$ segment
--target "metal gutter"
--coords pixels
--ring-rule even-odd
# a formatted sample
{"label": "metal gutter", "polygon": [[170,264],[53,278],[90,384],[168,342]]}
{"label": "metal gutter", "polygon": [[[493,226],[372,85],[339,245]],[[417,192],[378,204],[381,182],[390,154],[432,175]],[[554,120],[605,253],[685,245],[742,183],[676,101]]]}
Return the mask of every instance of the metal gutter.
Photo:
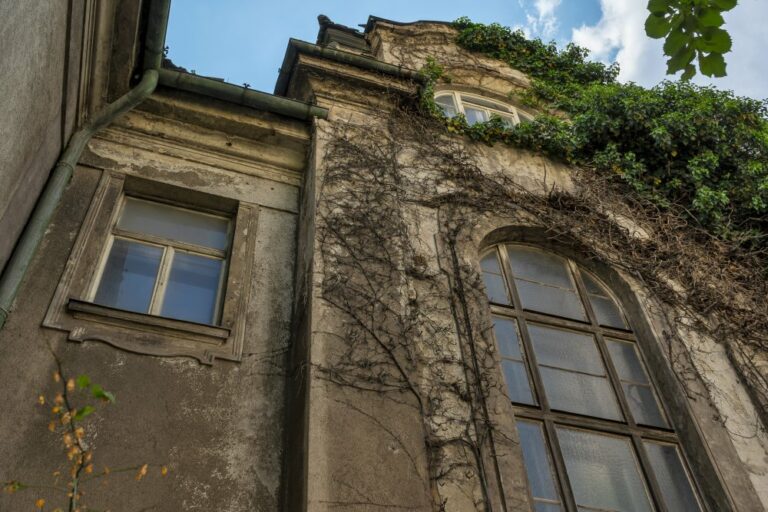
{"label": "metal gutter", "polygon": [[339,63],[351,65],[360,68],[404,79],[422,83],[426,80],[423,75],[417,71],[387,63],[373,58],[346,51],[320,46],[296,39],[290,39],[285,58],[275,88],[275,95],[282,95],[286,94],[292,72],[299,53],[310,55],[331,60]]}
{"label": "metal gutter", "polygon": [[268,111],[302,120],[306,120],[316,117],[327,120],[328,114],[327,109],[299,101],[254,90],[205,77],[167,69],[161,69],[159,73],[160,84],[170,87],[211,97],[245,106]]}
{"label": "metal gutter", "polygon": [[164,42],[170,7],[170,0],[151,0],[144,50],[144,72],[139,83],[127,93],[103,108],[85,123],[83,127],[73,134],[58,161],[19,239],[0,279],[0,330],[4,326],[13,303],[32,260],[47,230],[56,209],[72,176],[82,152],[93,135],[114,121],[117,117],[135,107],[153,93],[159,81],[159,69],[163,55]]}

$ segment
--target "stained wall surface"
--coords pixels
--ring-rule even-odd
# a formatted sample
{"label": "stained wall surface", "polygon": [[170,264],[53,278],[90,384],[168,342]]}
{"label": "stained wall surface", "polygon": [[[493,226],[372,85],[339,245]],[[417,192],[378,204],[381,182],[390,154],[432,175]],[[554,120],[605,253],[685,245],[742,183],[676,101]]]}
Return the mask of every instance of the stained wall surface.
{"label": "stained wall surface", "polygon": [[3,0],[0,5],[0,67],[3,71],[3,78],[0,83],[0,160],[3,164],[0,180],[0,269],[2,269],[53,166],[66,140],[72,132],[76,115],[83,29],[84,0],[69,2],[37,0],[21,2]]}
{"label": "stained wall surface", "polygon": [[[0,428],[9,433],[0,442],[1,478],[51,485],[53,471],[66,471],[66,459],[59,437],[48,432],[49,406],[35,405],[39,393],[52,398],[58,390],[52,378],[55,368],[52,349],[70,375],[86,374],[118,398],[89,419],[86,441],[94,453],[95,472],[150,463],[148,476],[137,483],[134,470],[84,487],[89,508],[117,510],[277,511],[281,488],[285,386],[285,359],[289,345],[298,203],[306,130],[301,124],[199,101],[165,96],[152,100],[94,139],[77,169],[20,292],[15,308],[0,336],[0,375],[14,384],[3,386],[0,397],[12,414],[1,415]],[[246,330],[241,362],[214,360],[210,366],[188,357],[159,357],[122,350],[96,340],[72,343],[67,332],[42,325],[103,173],[129,176],[251,205],[258,212],[251,236],[253,270],[244,292],[247,297],[242,315]],[[39,495],[22,492],[1,498],[0,510],[28,510]],[[281,162],[269,161],[270,146],[280,146],[279,137],[288,138],[278,155]],[[206,123],[188,123],[187,118],[205,112]],[[63,506],[54,495],[45,497],[50,505]],[[169,468],[167,477],[160,476],[161,464]],[[165,116],[171,104],[176,116]]]}

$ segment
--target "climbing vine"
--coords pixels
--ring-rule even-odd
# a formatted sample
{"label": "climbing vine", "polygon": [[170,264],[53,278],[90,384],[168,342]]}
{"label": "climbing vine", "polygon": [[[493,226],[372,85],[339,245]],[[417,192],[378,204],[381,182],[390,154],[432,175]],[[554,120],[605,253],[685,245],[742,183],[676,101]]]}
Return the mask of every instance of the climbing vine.
{"label": "climbing vine", "polygon": [[462,115],[447,120],[431,99],[433,84],[443,80],[445,75],[439,63],[433,61],[423,70],[428,82],[422,101],[426,111],[443,118],[449,132],[459,133],[489,144],[504,143],[541,152],[569,163],[593,169],[602,174],[616,178],[642,197],[663,208],[677,205],[691,223],[724,240],[735,242],[740,248],[768,254],[768,102],[735,96],[732,92],[697,86],[686,82],[666,82],[649,89],[630,83],[617,83],[618,68],[587,60],[588,51],[572,44],[560,51],[555,45],[527,39],[522,33],[497,24],[482,25],[462,17],[453,24],[458,30],[457,43],[465,49],[498,59],[531,76],[533,87],[524,95],[543,112],[531,122],[508,128],[498,118],[470,126]]}
{"label": "climbing vine", "polygon": [[[754,280],[754,256],[732,253],[724,241],[703,236],[680,216],[685,212],[674,204],[663,208],[641,195],[625,195],[626,186],[611,177],[575,166],[572,177],[579,186],[569,191],[554,187],[534,193],[503,169],[482,169],[470,143],[446,133],[442,121],[414,112],[405,103],[379,117],[370,114],[364,127],[346,123],[328,124],[322,137],[326,142],[317,187],[317,238],[322,271],[320,296],[340,323],[323,325],[325,356],[314,367],[316,376],[342,389],[335,402],[378,426],[406,454],[415,474],[432,487],[438,510],[487,510],[494,478],[493,459],[486,456],[489,439],[509,441],[513,435],[486,406],[505,389],[499,374],[484,288],[477,264],[477,234],[493,226],[529,226],[540,231],[548,242],[627,273],[649,290],[662,306],[653,312],[667,320],[662,339],[675,372],[692,399],[709,399],[718,389],[701,390],[702,373],[684,339],[691,331],[722,343],[751,392],[764,421],[768,403],[768,383],[756,356],[768,344],[768,309],[762,298],[768,291],[765,280]],[[367,413],[364,404],[369,400],[380,400],[398,410],[412,409],[421,420],[428,474],[420,464],[420,453],[382,419]],[[416,503],[391,501],[378,496],[365,502],[381,507],[416,507]],[[632,219],[635,230],[616,222],[617,218]],[[458,493],[472,502],[456,503]]]}

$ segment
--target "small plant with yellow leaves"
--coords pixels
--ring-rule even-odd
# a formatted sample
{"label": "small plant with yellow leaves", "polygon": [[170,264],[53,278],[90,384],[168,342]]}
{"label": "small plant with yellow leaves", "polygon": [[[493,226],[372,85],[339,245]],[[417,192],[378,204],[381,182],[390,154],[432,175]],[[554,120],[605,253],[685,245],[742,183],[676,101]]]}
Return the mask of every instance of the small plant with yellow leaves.
{"label": "small plant with yellow leaves", "polygon": [[[41,485],[25,483],[18,480],[10,480],[2,482],[3,494],[12,494],[28,490],[38,492],[33,505],[35,510],[46,510],[46,505],[50,502],[63,501],[66,506],[49,508],[53,512],[83,512],[94,511],[83,503],[83,485],[98,479],[105,479],[112,474],[127,473],[135,473],[135,480],[139,481],[150,474],[150,468],[157,467],[159,474],[164,478],[168,473],[168,466],[145,463],[114,469],[104,466],[101,472],[95,470],[93,447],[89,442],[89,435],[87,419],[97,412],[99,407],[114,404],[116,400],[115,395],[92,381],[88,375],[83,374],[73,378],[66,375],[61,361],[56,354],[52,351],[56,364],[56,370],[53,374],[52,378],[58,389],[52,398],[40,393],[35,402],[41,407],[50,406],[50,421],[47,426],[48,430],[58,436],[65,459],[66,471],[54,471],[52,475],[54,480],[52,485]],[[61,482],[62,473],[69,477],[65,484]],[[50,493],[54,495],[47,498],[39,496],[43,493]]]}

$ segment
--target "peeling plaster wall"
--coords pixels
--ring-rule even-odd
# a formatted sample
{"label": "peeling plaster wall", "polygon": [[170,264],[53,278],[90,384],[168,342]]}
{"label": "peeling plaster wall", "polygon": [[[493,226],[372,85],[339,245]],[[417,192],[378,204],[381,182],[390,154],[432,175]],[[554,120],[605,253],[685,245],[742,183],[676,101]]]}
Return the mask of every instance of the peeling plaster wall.
{"label": "peeling plaster wall", "polygon": [[[85,486],[87,505],[96,509],[178,511],[274,512],[279,510],[282,471],[286,357],[289,346],[299,189],[308,134],[304,124],[187,98],[183,101],[173,95],[159,96],[95,138],[77,169],[20,292],[13,311],[0,336],[0,374],[6,382],[0,396],[9,414],[0,415],[0,429],[7,433],[0,441],[0,478],[50,485],[53,471],[65,469],[63,452],[58,437],[48,432],[49,409],[35,404],[39,392],[52,396],[57,391],[51,378],[55,368],[48,346],[58,353],[70,375],[86,374],[116,395],[117,401],[91,417],[87,441],[93,445],[96,472],[106,465],[113,469],[145,463],[169,466],[169,476],[162,478],[156,465],[141,482],[135,482],[133,473],[110,475],[107,486],[99,483]],[[102,172],[123,173],[253,204],[258,207],[250,298],[245,310],[247,327],[242,362],[215,361],[210,367],[188,358],[151,356],[126,352],[96,341],[67,342],[67,333],[40,327]],[[0,510],[31,510],[37,493],[24,492],[0,498]],[[204,123],[191,123],[179,120],[190,113],[204,111]],[[248,126],[249,137],[234,135],[243,129],[231,125]],[[258,137],[271,137],[269,150]],[[278,161],[270,160],[269,153],[281,153]],[[46,496],[49,506],[56,504],[52,496]]]}
{"label": "peeling plaster wall", "polygon": [[[310,337],[306,360],[295,362],[294,371],[307,368],[301,379],[302,389],[309,389],[301,413],[305,423],[306,510],[321,511],[343,508],[365,511],[389,507],[406,507],[416,510],[442,509],[452,511],[482,510],[473,476],[479,468],[468,471],[466,479],[415,488],[415,482],[440,474],[424,444],[417,411],[404,400],[399,406],[367,394],[331,384],[316,370],[337,358],[343,350],[343,315],[322,300],[323,263],[318,258],[321,240],[307,231],[306,247],[314,246],[314,262],[297,277],[310,284],[312,299],[301,305],[310,324],[303,335]],[[721,347],[708,340],[698,340],[696,334],[681,333],[686,346],[666,347],[664,332],[684,329],[673,320],[677,312],[667,311],[631,276],[621,275],[623,299],[635,305],[632,314],[655,364],[665,366],[659,377],[669,398],[691,421],[681,422],[680,435],[703,440],[689,457],[712,467],[738,511],[768,510],[768,440],[753,405]],[[432,23],[396,27],[380,21],[368,36],[377,59],[418,71],[433,56],[452,78],[449,88],[477,92],[515,103],[515,94],[529,83],[523,75],[492,60],[466,52],[453,44],[453,29]],[[405,89],[398,81],[382,86],[382,75],[370,75],[368,91],[361,83],[366,81],[363,71],[324,72],[333,66],[301,57],[290,90],[303,91],[332,112],[328,122],[319,122],[314,143],[315,160],[312,177],[319,182],[310,190],[312,207],[323,212],[322,182],[326,167],[335,163],[322,160],[337,128],[352,127],[373,132],[386,122],[386,92],[396,93]],[[572,191],[576,185],[567,166],[527,152],[498,144],[492,147],[465,141],[462,148],[485,174],[504,173],[530,192],[545,195],[554,189]],[[515,429],[507,424],[502,436],[510,442],[508,447],[499,446],[501,480],[508,510],[529,510]],[[441,235],[433,210],[410,205],[403,210],[403,218],[428,264],[445,265],[446,248],[430,245]],[[471,237],[461,240],[460,258],[463,265],[477,266],[478,250],[490,234],[510,227],[510,223],[525,227],[531,219],[508,220],[490,215],[471,228]],[[498,417],[513,415],[503,391],[490,399],[490,410]],[[635,236],[649,236],[628,217],[606,212]],[[436,305],[431,317],[448,325],[456,320],[445,303]],[[394,442],[408,451],[414,470],[399,469],[402,462],[394,449],[386,450]],[[472,307],[474,321],[482,325],[488,314],[481,298]],[[667,356],[672,349],[692,355],[688,367]],[[686,384],[696,391],[687,396],[679,381],[696,374],[704,376]],[[445,347],[460,350],[461,341],[445,336]],[[410,157],[401,156],[396,165],[408,170]],[[301,474],[301,457],[294,458],[297,474]],[[378,467],[388,467],[393,470],[379,474]]]}

